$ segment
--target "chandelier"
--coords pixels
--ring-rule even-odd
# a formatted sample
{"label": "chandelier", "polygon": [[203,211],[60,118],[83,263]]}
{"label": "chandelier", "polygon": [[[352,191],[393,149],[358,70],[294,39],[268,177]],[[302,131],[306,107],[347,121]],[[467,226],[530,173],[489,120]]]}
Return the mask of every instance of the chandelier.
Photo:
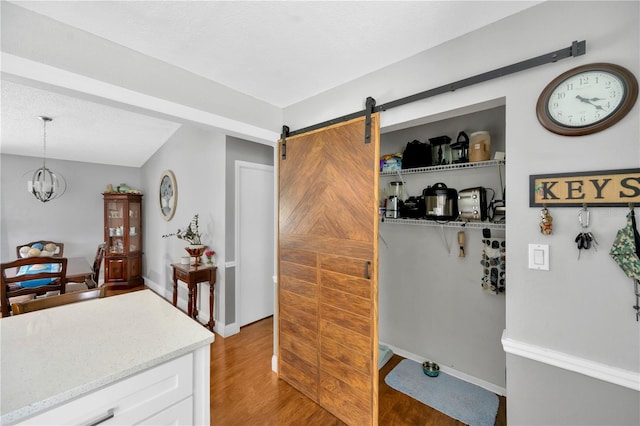
{"label": "chandelier", "polygon": [[28,183],[28,191],[34,195],[36,199],[44,203],[56,199],[63,195],[66,190],[66,182],[63,176],[55,173],[46,167],[46,129],[47,123],[52,121],[53,118],[42,116],[37,117],[43,121],[43,163],[41,168],[35,170],[31,179]]}

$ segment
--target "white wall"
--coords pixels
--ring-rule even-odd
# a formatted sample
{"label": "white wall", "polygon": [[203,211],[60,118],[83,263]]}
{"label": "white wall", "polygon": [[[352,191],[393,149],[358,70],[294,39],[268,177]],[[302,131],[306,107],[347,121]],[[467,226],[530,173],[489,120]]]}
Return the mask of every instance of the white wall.
{"label": "white wall", "polygon": [[138,189],[140,183],[140,170],[136,168],[56,160],[47,160],[47,167],[63,175],[67,182],[67,191],[61,198],[45,203],[38,201],[27,190],[28,172],[42,166],[42,158],[17,156],[2,154],[0,158],[1,173],[0,218],[0,255],[3,262],[16,259],[15,247],[21,244],[42,239],[48,239],[65,243],[64,254],[68,257],[84,257],[92,264],[98,244],[103,242],[104,214],[102,193],[110,182],[115,187],[122,182]]}
{"label": "white wall", "polygon": [[[14,4],[3,1],[0,5],[2,9],[2,52],[49,65],[76,74],[114,85],[105,92],[95,91],[96,95],[119,101],[118,96],[126,96],[113,88],[123,87],[137,93],[150,95],[157,99],[195,108],[202,120],[219,123],[235,120],[263,128],[276,128],[280,126],[281,113],[280,109],[197,75],[91,34],[22,8]],[[3,72],[11,72],[12,62],[8,56],[3,58]],[[36,64],[31,64],[31,76],[37,73]],[[75,83],[58,81],[50,83],[63,85]],[[79,91],[91,89],[86,83]]]}
{"label": "white wall", "polygon": [[[640,424],[640,401],[637,382],[640,375],[640,334],[632,306],[634,301],[632,285],[607,254],[618,229],[624,226],[626,210],[622,208],[592,208],[592,228],[601,248],[584,253],[578,262],[573,240],[580,229],[576,219],[577,208],[553,208],[554,234],[545,238],[539,231],[540,211],[528,205],[528,177],[532,174],[614,169],[638,167],[640,154],[637,136],[640,124],[638,103],[623,121],[603,132],[576,138],[568,138],[549,133],[536,120],[535,107],[538,96],[549,81],[570,68],[594,62],[613,62],[626,67],[640,77],[639,2],[565,2],[549,1],[521,13],[286,109],[283,122],[293,130],[362,109],[366,96],[372,96],[380,104],[464,78],[570,46],[572,41],[587,39],[587,55],[571,58],[383,112],[380,119],[383,131],[409,125],[444,112],[502,97],[506,98],[507,202],[508,216],[506,233],[509,252],[507,259],[506,336],[512,344],[539,349],[542,355],[551,350],[566,356],[562,374],[555,374],[557,369],[546,364],[550,360],[530,361],[511,354],[507,355],[508,422],[513,425],[552,424],[593,424],[594,419],[607,418],[610,424]],[[528,270],[527,265],[527,247],[530,242],[550,244],[550,272]],[[603,380],[596,380],[575,372],[577,365],[590,365],[605,372]],[[598,402],[588,407],[573,396],[564,396],[571,393],[589,395],[589,400]],[[610,385],[616,371],[627,378],[627,386]],[[548,392],[556,387],[565,389],[565,393]],[[630,403],[621,406],[617,400],[620,396]],[[548,380],[536,380],[535,374]]]}
{"label": "white wall", "polygon": [[[141,170],[141,184],[146,194],[143,205],[146,231],[144,237],[145,250],[143,272],[147,284],[170,301],[173,290],[171,263],[179,263],[180,257],[187,254],[184,248],[188,243],[175,237],[162,239],[162,235],[172,233],[187,226],[195,214],[199,214],[200,228],[204,234],[203,243],[215,250],[218,264],[223,266],[226,258],[225,247],[225,135],[196,126],[184,125],[174,134],[170,140],[145,163]],[[158,190],[161,173],[168,169],[172,170],[176,178],[178,195],[175,216],[169,221],[165,221],[159,212]],[[224,318],[224,304],[219,304],[220,300],[224,300],[224,268],[220,267],[217,272],[214,313],[215,319]],[[208,320],[208,298],[203,296],[209,292],[207,284],[200,284],[199,310],[204,323]],[[179,307],[186,309],[187,293],[186,286],[182,283],[178,285]]]}

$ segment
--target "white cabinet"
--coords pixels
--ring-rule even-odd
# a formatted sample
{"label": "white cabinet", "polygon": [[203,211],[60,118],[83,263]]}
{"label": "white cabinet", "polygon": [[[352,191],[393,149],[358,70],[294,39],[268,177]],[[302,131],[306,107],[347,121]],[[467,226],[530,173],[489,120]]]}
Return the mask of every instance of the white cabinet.
{"label": "white cabinet", "polygon": [[0,425],[26,424],[56,425],[89,424],[173,424],[208,425],[210,421],[210,345],[215,336],[151,290],[144,290],[3,318],[0,322],[2,348],[0,384]]}
{"label": "white cabinet", "polygon": [[105,425],[162,424],[170,424],[189,425],[193,424],[193,386],[194,368],[193,355],[190,353],[120,381],[28,419],[19,424],[26,425],[74,425],[101,424]]}

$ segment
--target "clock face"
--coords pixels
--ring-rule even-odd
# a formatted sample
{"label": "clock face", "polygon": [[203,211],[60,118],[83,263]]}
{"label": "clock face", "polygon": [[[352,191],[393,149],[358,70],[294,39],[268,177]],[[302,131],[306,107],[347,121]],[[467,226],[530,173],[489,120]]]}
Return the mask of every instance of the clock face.
{"label": "clock face", "polygon": [[626,95],[625,85],[622,79],[616,75],[609,72],[597,71],[587,71],[573,75],[560,83],[552,90],[547,103],[547,108],[549,116],[560,125],[571,127],[582,127],[602,121],[613,114],[620,106]]}
{"label": "clock face", "polygon": [[594,133],[608,128],[624,117],[632,108],[637,98],[638,92],[638,84],[634,75],[626,69],[617,65],[605,63],[597,63],[582,66],[572,69],[562,74],[548,84],[539,97],[536,110],[539,121],[546,128],[555,133],[568,136],[578,136]]}

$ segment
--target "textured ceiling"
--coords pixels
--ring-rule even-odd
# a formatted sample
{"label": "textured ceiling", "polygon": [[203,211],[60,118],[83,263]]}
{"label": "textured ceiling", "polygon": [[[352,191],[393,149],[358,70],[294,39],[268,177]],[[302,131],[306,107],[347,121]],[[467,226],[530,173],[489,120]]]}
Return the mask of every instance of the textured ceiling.
{"label": "textured ceiling", "polygon": [[[42,1],[16,1],[11,3],[104,38],[136,51],[182,68],[278,107],[285,107],[406,58],[532,6],[540,1],[315,1]],[[62,115],[75,125],[73,132],[68,126],[60,132],[66,140],[58,153],[55,145],[50,148],[54,157],[85,161],[105,162],[106,155],[99,161],[101,145],[113,150],[137,147],[131,154],[131,164],[139,166],[176,130],[176,124],[77,100],[11,84],[2,84],[2,152],[33,156],[38,147],[21,148],[17,140],[42,129],[36,117],[47,111],[46,104],[66,106],[64,113],[49,109],[48,115]],[[108,144],[87,145],[87,141],[98,137],[110,139]],[[32,102],[20,102],[15,97],[23,97],[22,89]]]}

